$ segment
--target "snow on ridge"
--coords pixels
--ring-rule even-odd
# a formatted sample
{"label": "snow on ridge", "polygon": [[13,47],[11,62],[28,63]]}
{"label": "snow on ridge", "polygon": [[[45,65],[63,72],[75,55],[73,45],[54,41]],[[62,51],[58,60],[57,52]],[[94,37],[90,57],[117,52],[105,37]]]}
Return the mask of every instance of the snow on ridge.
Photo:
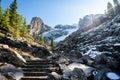
{"label": "snow on ridge", "polygon": [[101,54],[101,52],[97,51],[93,48],[90,49],[85,53],[81,55],[87,55],[94,59],[96,56]]}
{"label": "snow on ridge", "polygon": [[74,29],[66,29],[65,31],[69,32],[68,33],[67,35],[64,35],[55,39],[55,42],[59,42],[63,40],[67,37],[74,32],[78,30],[78,27]]}

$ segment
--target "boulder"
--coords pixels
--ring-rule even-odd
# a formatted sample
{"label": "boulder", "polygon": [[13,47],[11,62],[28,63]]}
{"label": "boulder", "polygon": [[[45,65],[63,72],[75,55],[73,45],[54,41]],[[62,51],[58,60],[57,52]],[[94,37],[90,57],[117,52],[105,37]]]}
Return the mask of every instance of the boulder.
{"label": "boulder", "polygon": [[85,63],[83,59],[82,58],[78,58],[74,57],[71,56],[70,58],[70,62],[75,63]]}
{"label": "boulder", "polygon": [[115,70],[117,71],[119,67],[119,61],[118,61],[115,59],[111,57],[109,57],[108,60],[107,65],[110,69]]}
{"label": "boulder", "polygon": [[56,80],[61,80],[62,78],[62,76],[55,72],[52,72],[51,74],[55,79]]}
{"label": "boulder", "polygon": [[58,61],[59,64],[69,64],[69,60],[70,61],[67,57],[60,57]]}
{"label": "boulder", "polygon": [[65,73],[69,71],[70,71],[70,70],[66,64],[59,64],[60,68],[63,73]]}
{"label": "boulder", "polygon": [[75,69],[76,68],[82,69],[84,72],[86,76],[90,76],[92,72],[92,71],[95,69],[91,67],[80,63],[72,63],[68,65],[68,69],[72,70],[71,71]]}
{"label": "boulder", "polygon": [[87,76],[85,74],[82,69],[78,68],[74,68],[74,70],[73,71],[69,71],[63,74],[63,80],[87,80]]}
{"label": "boulder", "polygon": [[[13,79],[18,80],[23,76],[23,74],[22,70],[17,69],[16,67],[10,64],[5,64],[0,67],[0,71],[6,75],[7,76],[9,77],[7,78],[13,78],[11,79],[7,79],[10,80],[15,80]],[[5,79],[0,79],[0,80],[4,80]]]}
{"label": "boulder", "polygon": [[32,45],[31,51],[32,49],[32,53],[35,57],[42,58],[46,58],[52,54],[45,48],[40,46],[36,46]]}
{"label": "boulder", "polygon": [[94,62],[88,55],[84,55],[81,59],[85,62],[84,63],[90,66],[93,65],[93,61]]}
{"label": "boulder", "polygon": [[98,54],[95,58],[94,63],[97,64],[106,64],[107,62],[107,56],[106,56],[103,54],[99,55]]}
{"label": "boulder", "polygon": [[85,74],[82,69],[76,68],[72,71],[71,77],[70,75],[70,80],[87,80],[87,76]]}
{"label": "boulder", "polygon": [[4,62],[10,63],[17,66],[23,66],[26,61],[24,59],[20,54],[10,48],[6,49],[4,48],[0,48],[0,56]]}

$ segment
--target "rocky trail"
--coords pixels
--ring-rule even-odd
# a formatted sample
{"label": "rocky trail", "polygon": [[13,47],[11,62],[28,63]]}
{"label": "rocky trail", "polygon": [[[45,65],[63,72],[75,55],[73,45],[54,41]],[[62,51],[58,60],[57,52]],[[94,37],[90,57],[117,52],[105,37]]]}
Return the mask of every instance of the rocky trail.
{"label": "rocky trail", "polygon": [[24,76],[20,79],[23,80],[55,80],[50,73],[54,71],[54,72],[58,72],[58,74],[60,69],[58,65],[57,67],[57,64],[51,61],[47,60],[33,60],[31,61],[27,61],[26,65],[22,68]]}

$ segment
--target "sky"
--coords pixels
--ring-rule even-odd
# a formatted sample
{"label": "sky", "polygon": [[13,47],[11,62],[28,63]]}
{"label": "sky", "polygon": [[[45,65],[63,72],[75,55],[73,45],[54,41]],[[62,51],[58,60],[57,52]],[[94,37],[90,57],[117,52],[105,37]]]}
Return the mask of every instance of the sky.
{"label": "sky", "polygon": [[[63,24],[63,25],[67,24],[71,25],[75,23],[78,23],[79,19],[79,18],[83,18],[85,15],[92,14],[100,14],[104,13],[104,9],[105,11],[107,7],[107,3],[108,1],[112,3],[112,0],[17,0],[18,8],[18,10],[17,11],[23,15],[25,18],[26,16],[27,23],[30,24],[32,17],[40,17],[43,21],[46,24],[52,27],[53,27],[58,24]],[[2,6],[4,10],[14,1],[12,0],[2,0]]]}

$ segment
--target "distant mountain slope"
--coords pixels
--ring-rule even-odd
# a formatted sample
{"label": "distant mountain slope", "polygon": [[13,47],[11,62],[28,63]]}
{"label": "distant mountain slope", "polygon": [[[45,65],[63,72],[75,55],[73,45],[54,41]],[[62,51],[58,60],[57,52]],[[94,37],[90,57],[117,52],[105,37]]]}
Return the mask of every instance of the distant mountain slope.
{"label": "distant mountain slope", "polygon": [[41,34],[45,39],[50,40],[51,40],[52,37],[54,37],[54,40],[57,42],[59,42],[63,40],[73,32],[77,30],[78,28],[78,26],[76,25],[56,25],[55,28],[50,29],[52,30],[47,31],[42,34]]}

